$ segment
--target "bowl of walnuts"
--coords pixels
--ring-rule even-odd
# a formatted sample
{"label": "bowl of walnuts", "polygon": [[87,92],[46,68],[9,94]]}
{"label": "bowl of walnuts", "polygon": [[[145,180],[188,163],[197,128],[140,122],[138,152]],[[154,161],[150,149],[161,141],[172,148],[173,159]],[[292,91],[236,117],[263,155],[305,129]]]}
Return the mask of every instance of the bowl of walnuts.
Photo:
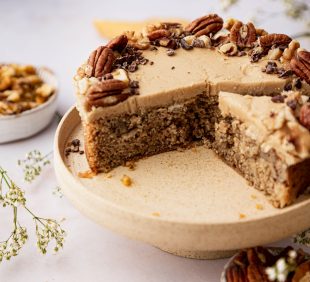
{"label": "bowl of walnuts", "polygon": [[31,65],[9,64],[0,64],[0,144],[26,138],[32,136],[45,128],[50,123],[54,116],[56,111],[56,106],[57,90],[58,84],[55,76],[52,71],[44,67],[35,67]]}

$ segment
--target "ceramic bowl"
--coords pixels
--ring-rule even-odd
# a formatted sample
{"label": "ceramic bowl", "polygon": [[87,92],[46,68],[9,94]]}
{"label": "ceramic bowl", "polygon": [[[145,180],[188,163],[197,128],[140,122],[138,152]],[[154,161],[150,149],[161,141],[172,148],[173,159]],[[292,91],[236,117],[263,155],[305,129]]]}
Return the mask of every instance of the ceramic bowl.
{"label": "ceramic bowl", "polygon": [[45,128],[49,124],[53,118],[55,114],[57,105],[57,97],[58,83],[56,78],[52,71],[46,68],[42,67],[37,67],[38,74],[43,80],[46,83],[53,86],[55,89],[55,93],[50,97],[48,101],[37,107],[30,110],[28,110],[16,115],[4,116],[0,116],[0,144],[14,141],[26,138],[31,136],[39,132]]}

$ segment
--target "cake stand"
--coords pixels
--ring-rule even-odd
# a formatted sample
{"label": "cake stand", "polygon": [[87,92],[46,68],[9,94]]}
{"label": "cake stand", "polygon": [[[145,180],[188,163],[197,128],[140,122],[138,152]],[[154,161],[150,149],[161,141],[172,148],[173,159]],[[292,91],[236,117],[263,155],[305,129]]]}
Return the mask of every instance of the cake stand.
{"label": "cake stand", "polygon": [[[65,195],[79,211],[97,223],[112,230],[133,239],[143,241],[170,253],[185,257],[200,259],[212,259],[226,257],[232,254],[237,249],[270,243],[287,237],[305,229],[310,226],[310,195],[303,195],[292,205],[283,209],[275,209],[260,192],[247,185],[246,181],[234,170],[221,161],[213,152],[203,146],[183,151],[174,151],[146,158],[137,162],[134,170],[127,167],[118,167],[110,173],[91,176],[85,154],[72,153],[66,157],[64,153],[67,142],[77,138],[83,143],[81,121],[75,106],[68,111],[58,126],[55,138],[54,152],[56,176]],[[121,180],[124,174],[132,179],[132,186],[125,186]]]}

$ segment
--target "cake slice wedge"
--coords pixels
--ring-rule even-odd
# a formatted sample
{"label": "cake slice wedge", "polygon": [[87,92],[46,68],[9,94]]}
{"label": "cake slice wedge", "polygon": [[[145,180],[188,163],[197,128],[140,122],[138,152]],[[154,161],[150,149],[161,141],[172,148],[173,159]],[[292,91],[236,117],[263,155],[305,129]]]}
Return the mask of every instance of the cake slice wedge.
{"label": "cake slice wedge", "polygon": [[290,204],[310,185],[310,125],[308,120],[304,119],[304,113],[310,110],[310,105],[306,96],[302,96],[299,92],[290,91],[274,97],[255,97],[248,95],[244,96],[237,94],[225,92],[219,92],[219,103],[222,119],[216,126],[214,148],[219,156],[227,163],[235,168],[256,188],[264,192],[274,205],[281,208]]}

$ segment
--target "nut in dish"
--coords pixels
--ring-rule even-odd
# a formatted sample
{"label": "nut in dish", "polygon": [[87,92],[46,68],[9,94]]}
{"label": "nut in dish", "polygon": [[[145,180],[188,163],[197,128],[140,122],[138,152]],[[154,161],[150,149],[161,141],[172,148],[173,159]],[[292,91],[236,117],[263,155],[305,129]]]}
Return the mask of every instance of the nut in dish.
{"label": "nut in dish", "polygon": [[51,85],[45,83],[34,66],[30,65],[6,64],[2,64],[0,67],[0,115],[15,115],[34,108],[46,102],[55,92],[55,88]]}

